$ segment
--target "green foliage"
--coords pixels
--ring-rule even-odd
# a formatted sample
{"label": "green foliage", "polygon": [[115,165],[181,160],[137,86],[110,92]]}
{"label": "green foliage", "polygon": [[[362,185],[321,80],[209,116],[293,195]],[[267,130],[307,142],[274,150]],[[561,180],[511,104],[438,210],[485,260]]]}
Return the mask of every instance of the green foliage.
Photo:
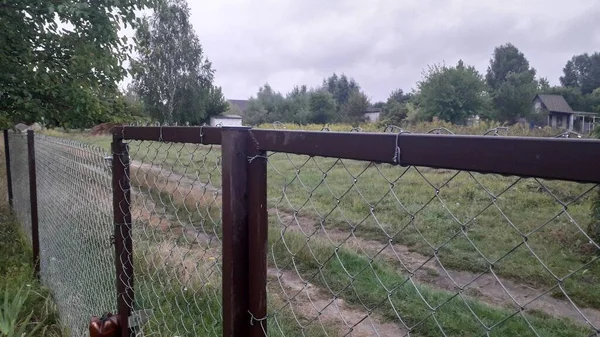
{"label": "green foliage", "polygon": [[151,18],[144,18],[136,31],[136,45],[139,56],[132,64],[135,90],[143,102],[149,115],[161,122],[178,122],[182,124],[188,122],[193,125],[198,125],[215,115],[221,114],[228,108],[220,88],[216,88],[212,85],[214,74],[211,62],[204,56],[202,47],[189,19],[190,11],[186,0],[164,0],[159,4]]}
{"label": "green foliage", "polygon": [[400,125],[407,118],[408,114],[408,110],[407,103],[400,103],[394,100],[391,100],[386,103],[382,111],[380,118],[381,123],[385,124]]}
{"label": "green foliage", "polygon": [[310,113],[309,122],[317,124],[325,124],[329,122],[332,118],[335,113],[336,109],[336,102],[334,96],[329,92],[325,90],[317,90],[310,95],[310,99],[309,103]]}
{"label": "green foliage", "polygon": [[[408,117],[410,104],[409,103],[413,97],[412,93],[405,94],[402,89],[397,89],[392,92],[385,103],[382,108],[383,110],[380,119],[382,124],[388,124],[399,125]],[[413,109],[412,111],[413,113],[411,116],[412,120],[416,122],[417,117],[415,113],[414,105],[412,105]]]}
{"label": "green foliage", "polygon": [[284,105],[284,98],[280,93],[273,90],[269,84],[266,84],[260,88],[255,99],[253,96],[248,102],[248,105],[246,111],[246,124],[255,125],[265,123],[271,123],[281,119]]}
{"label": "green foliage", "polygon": [[600,88],[600,53],[596,52],[592,54],[585,53],[580,55],[573,56],[571,60],[568,61],[563,69],[564,76],[559,77],[561,84],[566,87],[579,88],[584,95],[592,93],[595,89]]}
{"label": "green foliage", "polygon": [[370,102],[367,96],[363,93],[358,91],[351,92],[351,94],[347,102],[342,106],[341,113],[341,117],[342,121],[355,125],[359,124],[365,120],[364,113],[370,106]]}
{"label": "green foliage", "polygon": [[589,104],[590,104],[589,109],[590,112],[595,112],[600,113],[600,88],[598,88],[593,91],[591,95],[587,96]]}
{"label": "green foliage", "polygon": [[352,94],[356,92],[360,91],[360,87],[353,78],[349,79],[344,73],[340,76],[334,73],[333,75],[323,80],[323,88],[332,94],[338,107],[342,108],[341,107],[348,102]]}
{"label": "green foliage", "polygon": [[275,91],[267,84],[261,87],[256,97],[250,97],[244,120],[251,125],[276,122],[290,122],[299,124],[314,123],[322,124],[339,122],[360,123],[364,117],[364,112],[370,105],[368,97],[360,91],[358,84],[352,79],[344,75],[335,74],[323,80],[322,86],[309,90],[306,85],[296,86],[284,97],[281,93]]}
{"label": "green foliage", "polygon": [[495,111],[494,119],[501,121],[514,123],[521,117],[528,117],[531,112],[531,103],[537,91],[539,86],[545,87],[549,86],[547,79],[539,85],[535,78],[536,70],[529,67],[529,63],[522,52],[521,52],[513,45],[509,43],[495,48],[494,53],[486,74],[486,81],[491,90]]}
{"label": "green foliage", "polygon": [[[43,327],[42,322],[30,322],[34,313],[32,310],[25,319],[19,320],[19,317],[23,310],[30,293],[30,290],[25,290],[23,284],[14,295],[13,293],[12,300],[8,287],[5,289],[4,300],[2,307],[0,307],[0,335],[8,337],[24,337],[35,336]],[[28,325],[34,325],[33,329],[28,329]]]}
{"label": "green foliage", "polygon": [[538,81],[538,90],[541,92],[543,92],[550,89],[550,84],[547,78],[543,77],[541,77]]}
{"label": "green foliage", "polygon": [[529,63],[522,52],[519,51],[515,46],[510,43],[495,48],[492,58],[486,74],[486,82],[492,89],[496,89],[507,80],[510,74],[526,72],[533,72],[535,76],[535,71],[529,68]]}
{"label": "green foliage", "polygon": [[375,103],[372,106],[375,108],[383,108],[385,104],[385,102],[380,101]]}
{"label": "green foliage", "polygon": [[406,121],[411,125],[413,125],[417,123],[425,121],[425,118],[421,112],[420,108],[414,103],[412,102],[407,102],[405,105],[407,111],[406,114]]}
{"label": "green foliage", "polygon": [[403,103],[407,103],[409,101],[414,97],[411,93],[404,93],[402,89],[397,89],[393,91],[392,91],[386,103],[387,105],[391,102]]}
{"label": "green foliage", "polygon": [[[32,256],[31,249],[28,245],[28,240],[20,233],[18,224],[11,214],[4,198],[0,204],[0,257],[0,308],[0,336],[42,336],[53,337],[62,335],[56,310],[47,289],[43,288],[33,276]],[[0,183],[0,193],[6,193],[6,183]],[[0,181],[6,181],[4,169],[0,173]],[[2,155],[0,164],[4,165],[4,159]]]}
{"label": "green foliage", "polygon": [[[337,107],[335,99],[333,95],[325,89],[309,90],[304,86],[296,87],[284,97],[281,93],[274,91],[267,83],[259,89],[256,97],[250,98],[246,111],[245,118],[246,123],[253,125],[257,125],[267,123],[272,123],[276,121],[283,122],[289,122],[301,124],[311,123],[322,124],[330,123],[334,120],[340,120],[343,118],[337,112]],[[348,107],[345,111],[348,115],[344,116],[349,120],[354,120],[359,121],[356,111],[365,105],[364,101],[367,97],[361,97],[358,96],[353,99],[353,105]]]}
{"label": "green foliage", "polygon": [[532,72],[521,72],[519,73],[511,73],[507,76],[505,81],[501,83],[492,93],[492,97],[495,109],[495,119],[500,121],[512,123],[517,122],[519,118],[525,118],[531,116],[531,103],[537,91],[537,86]]}
{"label": "green foliage", "polygon": [[305,85],[299,86],[295,86],[293,90],[286,95],[285,105],[284,120],[289,121],[294,123],[303,124],[308,123],[311,118],[310,105],[310,98],[311,94]]}
{"label": "green foliage", "polygon": [[7,123],[40,121],[42,117],[52,125],[71,126],[86,126],[109,115],[110,111],[103,110],[102,97],[112,97],[118,90],[116,85],[126,74],[123,64],[128,58],[129,49],[125,38],[118,37],[119,28],[137,24],[136,12],[151,4],[149,0],[113,1],[79,2],[67,0],[7,0],[0,5],[0,55],[0,121],[5,128]]}
{"label": "green foliage", "polygon": [[427,73],[425,73],[423,80],[418,83],[419,92],[417,99],[423,117],[431,121],[435,116],[442,120],[456,124],[465,124],[468,118],[475,115],[480,114],[488,108],[489,104],[489,99],[486,92],[487,88],[481,74],[473,66],[465,66],[463,62],[459,61],[456,67],[450,67],[437,65],[430,67]]}

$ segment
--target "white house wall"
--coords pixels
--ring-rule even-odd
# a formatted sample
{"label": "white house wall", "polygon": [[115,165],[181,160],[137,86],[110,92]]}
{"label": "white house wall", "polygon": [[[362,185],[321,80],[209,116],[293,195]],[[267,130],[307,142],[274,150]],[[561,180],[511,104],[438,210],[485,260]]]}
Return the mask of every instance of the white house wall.
{"label": "white house wall", "polygon": [[242,119],[228,118],[216,118],[212,117],[210,121],[210,125],[213,126],[242,126]]}
{"label": "white house wall", "polygon": [[378,122],[380,117],[380,113],[376,112],[374,113],[365,113],[364,116],[367,122],[373,123]]}

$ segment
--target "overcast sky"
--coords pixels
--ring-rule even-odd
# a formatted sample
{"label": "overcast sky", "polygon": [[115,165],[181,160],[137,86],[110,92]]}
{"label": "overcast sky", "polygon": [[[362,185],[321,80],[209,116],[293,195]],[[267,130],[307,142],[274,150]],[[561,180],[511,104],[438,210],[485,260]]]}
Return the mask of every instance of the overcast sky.
{"label": "overcast sky", "polygon": [[523,52],[540,76],[548,78],[551,84],[557,84],[565,63],[575,54],[600,50],[600,0],[525,0],[521,1],[503,0],[262,0],[224,0],[202,1],[188,0],[191,8],[191,19],[206,53],[216,70],[216,84],[221,86],[227,99],[245,99],[255,94],[261,84],[268,83],[276,90],[286,94],[295,84],[319,85],[323,78],[334,73],[344,73],[354,78],[373,101],[385,100],[390,92],[397,87],[409,92],[421,77],[422,71],[427,65],[437,63],[455,64],[461,58],[468,64],[474,65],[483,73],[486,69],[495,46],[511,42]]}

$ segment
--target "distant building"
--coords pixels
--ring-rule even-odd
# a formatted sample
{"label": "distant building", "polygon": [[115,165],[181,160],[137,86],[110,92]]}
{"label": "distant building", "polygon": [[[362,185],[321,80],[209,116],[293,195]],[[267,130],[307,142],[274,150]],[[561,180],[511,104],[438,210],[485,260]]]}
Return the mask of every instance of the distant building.
{"label": "distant building", "polygon": [[375,123],[379,121],[382,110],[381,108],[369,107],[364,113],[365,121],[371,123]]}
{"label": "distant building", "polygon": [[233,99],[229,99],[228,102],[231,105],[236,108],[241,115],[242,116],[244,116],[247,109],[248,104],[248,100],[241,100]]}
{"label": "distant building", "polygon": [[571,131],[573,129],[575,110],[574,112],[562,95],[545,95],[537,94],[533,101],[533,106],[534,114],[540,114],[547,115],[547,125],[553,128],[564,129]]}
{"label": "distant building", "polygon": [[574,111],[566,101],[562,95],[547,95],[537,94],[533,100],[533,110],[534,114],[547,115],[545,126],[546,125],[556,129],[564,129],[570,131],[576,129],[582,133],[588,133],[593,129],[597,122],[600,122],[600,118],[596,113]]}
{"label": "distant building", "polygon": [[224,126],[222,127],[229,126],[242,126],[242,117],[237,115],[223,115],[219,116],[214,116],[210,118],[210,126]]}

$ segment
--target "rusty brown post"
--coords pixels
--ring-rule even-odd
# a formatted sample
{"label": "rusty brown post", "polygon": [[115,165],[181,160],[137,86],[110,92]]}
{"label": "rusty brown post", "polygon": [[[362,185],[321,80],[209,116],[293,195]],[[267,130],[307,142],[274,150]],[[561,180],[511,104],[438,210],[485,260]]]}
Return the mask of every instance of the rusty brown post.
{"label": "rusty brown post", "polygon": [[12,182],[11,173],[10,158],[10,154],[9,139],[8,130],[3,130],[4,136],[5,157],[6,171],[7,184],[8,194],[8,199],[10,208],[12,211],[13,205],[13,197]]}
{"label": "rusty brown post", "polygon": [[40,268],[39,239],[38,216],[37,189],[36,167],[35,156],[35,145],[34,143],[35,139],[33,130],[28,130],[27,133],[28,159],[30,198],[31,233],[32,237],[32,244],[34,268],[35,275],[39,278]]}
{"label": "rusty brown post", "polygon": [[267,336],[267,269],[268,233],[267,192],[267,164],[266,151],[260,150],[251,133],[253,131],[248,131],[250,138],[248,142],[248,152],[249,156],[248,167],[248,212],[249,216],[248,231],[249,248],[248,252],[249,274],[249,309],[252,316],[252,325],[250,329],[250,336],[255,337]]}
{"label": "rusty brown post", "polygon": [[222,282],[223,300],[223,337],[250,337],[249,292],[249,258],[248,254],[249,242],[249,235],[248,182],[252,179],[248,175],[248,154],[249,145],[247,128],[222,128],[222,197],[223,263],[223,278]]}
{"label": "rusty brown post", "polygon": [[133,332],[129,327],[129,318],[131,314],[134,300],[133,275],[132,226],[132,222],[130,208],[131,194],[130,189],[129,160],[129,154],[127,144],[123,142],[123,136],[113,135],[112,150],[113,154],[112,161],[113,204],[114,222],[115,265],[116,269],[117,307],[121,337],[128,337],[133,336]]}

